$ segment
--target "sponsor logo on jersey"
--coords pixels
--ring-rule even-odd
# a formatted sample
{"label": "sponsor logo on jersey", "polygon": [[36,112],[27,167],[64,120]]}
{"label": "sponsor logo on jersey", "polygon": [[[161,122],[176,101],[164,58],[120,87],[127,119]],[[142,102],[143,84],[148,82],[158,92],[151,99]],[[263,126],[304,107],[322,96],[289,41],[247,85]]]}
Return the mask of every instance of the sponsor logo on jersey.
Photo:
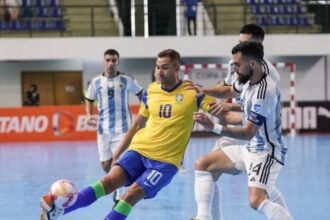
{"label": "sponsor logo on jersey", "polygon": [[253,107],[254,110],[257,114],[261,109],[261,105],[259,104],[255,104]]}

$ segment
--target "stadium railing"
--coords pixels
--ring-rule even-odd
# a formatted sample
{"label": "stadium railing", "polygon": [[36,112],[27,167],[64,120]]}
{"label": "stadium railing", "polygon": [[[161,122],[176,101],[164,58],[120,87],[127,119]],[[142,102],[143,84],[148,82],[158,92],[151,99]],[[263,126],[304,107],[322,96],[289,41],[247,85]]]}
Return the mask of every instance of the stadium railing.
{"label": "stadium railing", "polygon": [[[267,33],[311,33],[330,32],[329,23],[330,16],[329,9],[330,1],[271,0],[247,0],[242,4],[230,4],[208,3],[200,3],[197,19],[198,36],[211,35],[236,34],[241,26],[248,23],[256,23],[264,27]],[[40,37],[42,33],[53,33],[57,37],[94,36],[119,36],[123,35],[127,36],[131,36],[131,20],[130,11],[111,10],[118,7],[114,5],[77,5],[73,6],[67,5],[62,5],[60,0],[23,0],[20,12],[20,19],[15,21],[10,21],[0,20],[0,37],[10,37],[14,36],[31,37]],[[171,19],[163,18],[171,22],[156,22],[157,17],[149,16],[149,28],[150,36],[155,35],[179,35],[187,35],[187,27],[184,14],[185,6],[181,4],[173,6],[173,14],[176,18]],[[143,5],[136,5],[135,16],[136,30],[137,36],[143,35],[143,17],[144,13],[143,9]],[[125,25],[123,34],[120,34],[118,21]],[[114,11],[120,11],[118,15],[121,19],[114,19]],[[174,26],[178,27],[172,32],[166,32],[169,28]],[[149,8],[149,14],[152,13]],[[179,11],[179,15],[175,13]]]}

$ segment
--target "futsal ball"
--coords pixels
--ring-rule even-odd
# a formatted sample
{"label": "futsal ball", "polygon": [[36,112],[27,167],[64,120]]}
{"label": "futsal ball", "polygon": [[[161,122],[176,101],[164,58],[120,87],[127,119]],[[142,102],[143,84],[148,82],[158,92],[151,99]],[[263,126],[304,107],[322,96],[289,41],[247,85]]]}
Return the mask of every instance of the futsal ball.
{"label": "futsal ball", "polygon": [[67,208],[74,204],[77,199],[77,195],[78,191],[75,185],[72,181],[62,179],[57,181],[53,183],[50,190],[53,197],[53,200],[56,207],[63,209],[63,208]]}

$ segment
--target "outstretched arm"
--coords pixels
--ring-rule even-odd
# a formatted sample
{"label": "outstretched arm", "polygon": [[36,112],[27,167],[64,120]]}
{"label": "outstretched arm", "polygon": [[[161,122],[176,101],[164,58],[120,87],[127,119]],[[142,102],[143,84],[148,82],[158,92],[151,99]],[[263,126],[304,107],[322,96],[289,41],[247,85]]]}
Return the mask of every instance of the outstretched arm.
{"label": "outstretched arm", "polygon": [[[242,115],[241,111],[235,111],[234,109],[236,108],[236,104],[232,103],[220,102],[215,102],[217,103],[212,103],[208,112],[214,116],[218,117],[220,119],[220,123],[223,125],[229,124],[236,125],[241,125],[242,123]],[[240,105],[238,105],[239,108],[240,110]]]}
{"label": "outstretched arm", "polygon": [[213,131],[213,132],[219,134],[217,135],[225,136],[237,139],[248,140],[252,139],[255,135],[259,128],[259,126],[247,120],[245,127],[228,127],[217,124],[217,125],[214,124],[205,113],[197,112],[195,114],[194,112],[194,117],[195,121],[201,124],[207,129]]}
{"label": "outstretched arm", "polygon": [[222,82],[217,85],[213,87],[202,87],[202,86],[197,84],[190,80],[185,80],[185,88],[188,89],[192,89],[196,90],[197,94],[200,95],[204,94],[212,96],[218,98],[226,98],[235,97],[239,95],[241,93],[238,91],[236,91],[234,86],[232,85],[227,85],[223,82]]}
{"label": "outstretched arm", "polygon": [[220,82],[219,84],[213,87],[206,88],[202,88],[203,93],[214,97],[221,98],[227,98],[232,97],[232,91],[231,87],[233,86],[226,85],[224,82]]}

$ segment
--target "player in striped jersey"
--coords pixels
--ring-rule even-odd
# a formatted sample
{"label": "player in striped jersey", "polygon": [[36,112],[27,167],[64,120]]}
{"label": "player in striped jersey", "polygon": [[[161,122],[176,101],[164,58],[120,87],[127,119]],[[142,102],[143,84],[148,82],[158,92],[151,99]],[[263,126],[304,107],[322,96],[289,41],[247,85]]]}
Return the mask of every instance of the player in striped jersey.
{"label": "player in striped jersey", "polygon": [[[97,139],[99,158],[103,169],[107,174],[110,169],[113,155],[119,144],[128,130],[131,124],[131,115],[129,107],[128,96],[129,92],[136,95],[140,99],[143,90],[136,80],[129,76],[125,75],[118,70],[120,54],[116,50],[112,49],[108,49],[104,53],[103,63],[104,67],[104,72],[100,75],[92,79],[89,85],[88,90],[85,96],[86,102],[86,112],[88,117],[87,124],[97,126]],[[122,189],[115,192],[114,195],[114,199],[116,203],[123,194]],[[93,102],[97,99],[98,117],[93,116]]]}
{"label": "player in striped jersey", "polygon": [[[241,98],[241,105],[244,113],[236,112],[228,112],[222,117],[228,124],[237,124],[242,123],[243,127],[231,127],[214,124],[205,113],[195,113],[194,118],[206,128],[213,131],[219,135],[243,140],[247,143],[244,145],[231,145],[216,151],[211,152],[203,158],[204,163],[200,164],[196,164],[196,182],[200,184],[195,189],[198,205],[204,208],[202,208],[195,219],[202,220],[210,220],[211,199],[214,187],[214,183],[212,173],[218,172],[221,173],[236,174],[242,171],[247,172],[248,177],[249,199],[250,206],[270,220],[293,220],[286,206],[282,194],[275,188],[275,183],[280,171],[284,165],[287,147],[283,141],[281,133],[281,96],[277,85],[270,76],[265,73],[262,67],[263,51],[262,44],[254,42],[244,42],[235,46],[232,51],[233,57],[233,61],[240,83],[246,84],[244,87]],[[214,109],[209,112],[212,114]]]}
{"label": "player in striped jersey", "polygon": [[[238,104],[239,102],[239,97],[243,88],[244,84],[238,82],[237,78],[237,74],[234,68],[233,60],[231,59],[228,64],[228,69],[226,78],[221,82],[217,85],[213,87],[201,87],[190,82],[193,87],[200,93],[207,94],[219,98],[229,98],[234,97]],[[240,30],[238,42],[240,43],[248,41],[263,43],[265,35],[264,30],[259,26],[255,24],[248,24],[243,26]],[[269,74],[272,79],[277,83],[280,81],[280,77],[277,71],[270,61],[263,59],[262,66],[266,74]],[[231,106],[227,106],[232,110],[236,110],[240,111],[240,106],[235,105]]]}
{"label": "player in striped jersey", "polygon": [[[231,103],[223,102],[219,102],[214,105],[213,108],[214,113],[220,114],[225,112],[232,111],[241,111],[240,101],[240,97],[241,93],[244,83],[240,83],[238,80],[238,76],[235,70],[233,59],[231,59],[228,64],[228,70],[227,75],[223,82],[220,83],[214,87],[208,88],[201,87],[195,86],[196,90],[202,93],[214,96],[220,98],[229,98],[234,97]],[[240,29],[239,36],[238,40],[240,43],[249,41],[262,43],[264,39],[265,35],[264,30],[259,26],[255,24],[247,24]],[[221,188],[216,184],[214,184],[214,196],[213,196],[211,213],[213,220],[223,220],[220,200],[221,202]],[[220,137],[216,142],[214,147],[212,151],[220,150],[224,147],[232,145],[240,145],[244,144],[244,141],[238,139],[227,137]],[[277,85],[279,83],[280,79],[279,75],[277,71],[270,61],[263,59],[262,62],[262,68],[264,73],[270,76]],[[196,163],[199,164],[208,163],[202,158],[197,159]],[[215,182],[217,182],[220,174],[216,173],[213,173],[213,177]],[[199,207],[198,212],[201,211]]]}

